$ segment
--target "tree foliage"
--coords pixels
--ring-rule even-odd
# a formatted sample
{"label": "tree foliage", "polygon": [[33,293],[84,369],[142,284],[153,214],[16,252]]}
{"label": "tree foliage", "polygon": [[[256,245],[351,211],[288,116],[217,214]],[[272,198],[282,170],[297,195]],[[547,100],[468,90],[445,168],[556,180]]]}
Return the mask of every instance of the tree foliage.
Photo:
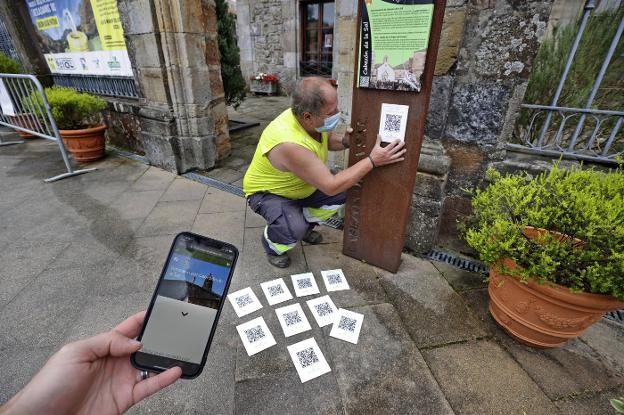
{"label": "tree foliage", "polygon": [[218,30],[218,42],[221,59],[221,74],[225,95],[226,104],[236,107],[244,100],[245,96],[246,84],[241,71],[240,64],[240,52],[237,43],[235,29],[236,25],[235,16],[229,13],[227,0],[216,0],[216,7]]}

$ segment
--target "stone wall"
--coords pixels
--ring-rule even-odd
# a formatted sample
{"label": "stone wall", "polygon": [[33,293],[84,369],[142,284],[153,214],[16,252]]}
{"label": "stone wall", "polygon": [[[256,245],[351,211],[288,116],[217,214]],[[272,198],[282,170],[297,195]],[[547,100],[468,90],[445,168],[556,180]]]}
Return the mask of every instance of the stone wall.
{"label": "stone wall", "polygon": [[141,127],[139,115],[140,107],[138,100],[125,99],[119,98],[104,97],[108,103],[107,109],[103,111],[103,117],[108,128],[106,132],[107,141],[111,144],[115,146],[141,155],[145,154],[141,132]]}
{"label": "stone wall", "polygon": [[278,85],[280,94],[287,95],[292,92],[297,74],[297,43],[299,38],[297,30],[298,2],[289,0],[238,0],[237,5],[237,25],[238,43],[241,50],[241,67],[243,75],[248,83],[250,77],[259,72],[276,74],[279,80]]}

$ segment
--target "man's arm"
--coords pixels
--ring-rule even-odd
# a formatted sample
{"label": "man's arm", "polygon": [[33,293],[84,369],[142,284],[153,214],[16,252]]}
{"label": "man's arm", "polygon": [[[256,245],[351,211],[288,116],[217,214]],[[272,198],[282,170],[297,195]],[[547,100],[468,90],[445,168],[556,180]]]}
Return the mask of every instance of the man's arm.
{"label": "man's arm", "polygon": [[352,128],[348,127],[344,135],[340,137],[334,132],[329,132],[328,143],[328,149],[331,151],[340,151],[349,148],[350,136],[353,130]]}
{"label": "man's arm", "polygon": [[275,146],[267,155],[273,166],[282,171],[290,171],[307,183],[324,193],[331,196],[342,192],[351,187],[375,167],[394,163],[404,160],[405,149],[403,149],[404,143],[398,140],[383,148],[379,146],[380,140],[379,135],[377,141],[369,157],[361,160],[352,166],[334,175],[330,171],[326,165],[312,152],[295,143],[285,143]]}

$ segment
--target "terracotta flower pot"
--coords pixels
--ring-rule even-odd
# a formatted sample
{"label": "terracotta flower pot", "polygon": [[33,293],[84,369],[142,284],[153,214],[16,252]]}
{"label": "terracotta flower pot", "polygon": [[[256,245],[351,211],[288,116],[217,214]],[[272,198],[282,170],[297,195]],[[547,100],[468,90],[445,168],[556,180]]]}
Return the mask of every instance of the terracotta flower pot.
{"label": "terracotta flower pot", "polygon": [[[13,122],[20,127],[29,129],[34,130],[38,130],[33,121],[33,116],[29,113],[21,113],[11,117]],[[33,138],[37,137],[32,134],[19,130],[15,130],[21,138]]]}
{"label": "terracotta flower pot", "polygon": [[66,147],[70,152],[76,161],[83,162],[95,161],[103,157],[105,153],[105,138],[104,134],[106,129],[106,125],[101,125],[96,127],[77,130],[59,130]]}
{"label": "terracotta flower pot", "polygon": [[[531,280],[525,283],[514,277],[501,273],[500,265],[491,266],[488,290],[490,300],[489,309],[492,316],[501,327],[515,339],[530,346],[544,348],[558,347],[563,343],[582,334],[589,326],[601,319],[606,312],[624,308],[624,303],[611,296],[588,293],[572,293],[568,288],[554,283],[538,284]],[[527,237],[534,238],[547,230],[530,228],[524,232]],[[503,259],[502,264],[509,269],[518,268],[517,264],[512,259]],[[554,237],[561,236],[560,240],[571,238],[566,235],[553,233]],[[575,239],[575,244],[582,248],[582,241]]]}

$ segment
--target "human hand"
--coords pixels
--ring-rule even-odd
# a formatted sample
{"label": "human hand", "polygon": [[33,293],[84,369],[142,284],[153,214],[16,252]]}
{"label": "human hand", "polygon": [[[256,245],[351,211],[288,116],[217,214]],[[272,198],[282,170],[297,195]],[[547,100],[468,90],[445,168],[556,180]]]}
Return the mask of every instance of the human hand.
{"label": "human hand", "polygon": [[398,139],[392,142],[385,147],[381,147],[381,136],[377,134],[377,139],[375,145],[370,153],[370,157],[374,164],[374,167],[378,167],[403,161],[406,151],[404,142]]}
{"label": "human hand", "polygon": [[179,367],[173,367],[155,376],[140,381],[139,371],[130,364],[130,355],[142,347],[141,343],[133,339],[139,334],[145,315],[145,310],[132,316],[108,332],[89,338],[65,345],[49,359],[45,365],[26,386],[0,409],[0,414],[60,414],[75,413],[100,414],[105,413],[120,414],[143,399],[172,384],[180,378],[182,372]]}
{"label": "human hand", "polygon": [[346,131],[341,141],[342,145],[344,149],[348,149],[350,147],[351,139],[351,135],[353,132],[354,131],[353,128],[349,127],[347,127]]}

